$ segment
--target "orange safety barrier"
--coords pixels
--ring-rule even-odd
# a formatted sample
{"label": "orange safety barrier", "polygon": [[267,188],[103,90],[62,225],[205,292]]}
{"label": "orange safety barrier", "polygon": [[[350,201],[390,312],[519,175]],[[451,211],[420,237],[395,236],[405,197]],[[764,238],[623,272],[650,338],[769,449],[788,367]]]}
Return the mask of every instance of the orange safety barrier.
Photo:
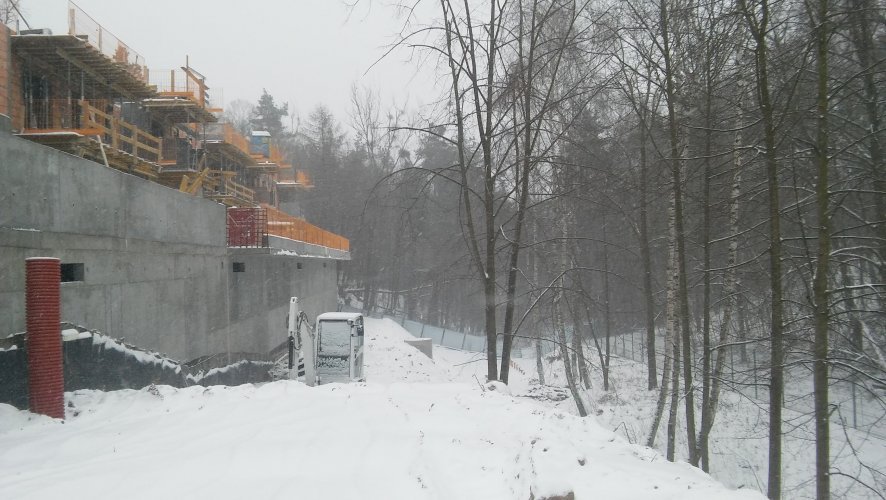
{"label": "orange safety barrier", "polygon": [[312,181],[311,181],[310,177],[307,172],[299,170],[295,171],[295,182],[302,185],[306,187],[313,187]]}
{"label": "orange safety barrier", "polygon": [[276,145],[272,144],[270,146],[270,158],[269,158],[271,162],[280,165],[286,162],[285,161],[282,153]]}
{"label": "orange safety barrier", "polygon": [[264,204],[261,206],[267,210],[268,234],[344,251],[349,251],[349,240],[343,237],[315,226],[302,219],[290,215]]}
{"label": "orange safety barrier", "polygon": [[232,126],[228,123],[223,123],[222,125],[224,141],[228,143],[232,144],[247,155],[250,155],[249,141]]}
{"label": "orange safety barrier", "polygon": [[249,140],[241,134],[229,123],[224,122],[222,123],[191,124],[186,125],[200,137],[205,138],[206,141],[218,141],[231,144],[248,156],[252,157],[249,145]]}

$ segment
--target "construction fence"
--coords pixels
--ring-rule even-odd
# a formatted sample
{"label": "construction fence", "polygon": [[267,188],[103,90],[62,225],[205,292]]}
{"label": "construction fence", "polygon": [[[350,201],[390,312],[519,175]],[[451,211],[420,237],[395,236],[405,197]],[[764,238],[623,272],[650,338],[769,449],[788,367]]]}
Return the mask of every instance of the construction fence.
{"label": "construction fence", "polygon": [[300,218],[295,217],[264,204],[261,208],[267,211],[268,233],[272,235],[343,251],[349,251],[349,240],[343,237],[315,226]]}
{"label": "construction fence", "polygon": [[265,248],[269,246],[268,236],[276,236],[306,243],[349,252],[349,240],[343,237],[322,229],[307,222],[303,219],[291,216],[268,205],[260,207],[227,208],[227,245],[233,247],[250,247]]}
{"label": "construction fence", "polygon": [[[405,316],[375,313],[369,316],[379,319],[389,319],[399,324],[412,335],[417,338],[430,338],[433,345],[471,352],[486,353],[487,341],[485,335],[475,335],[448,328],[431,325],[408,319]],[[535,357],[535,347],[515,346],[512,352],[512,358]],[[497,342],[497,353],[501,353],[503,341],[500,337]],[[551,345],[543,348],[545,353],[551,352],[555,347]],[[345,309],[354,312],[361,312],[360,310],[346,307]]]}
{"label": "construction fence", "polygon": [[[836,409],[837,416],[847,427],[864,430],[883,439],[886,437],[875,430],[883,414],[883,401],[875,399],[853,379],[831,381],[832,403]],[[742,395],[764,404],[768,401],[767,356],[757,354],[756,350],[750,348],[743,354],[737,349],[728,349],[722,380],[725,389]],[[431,338],[433,345],[473,352],[486,353],[486,336],[473,335],[446,328],[426,324],[397,315],[373,313],[371,317],[389,319],[396,322],[416,338]],[[639,363],[645,363],[647,354],[645,339],[646,332],[637,330],[609,337],[609,351],[612,356],[630,359]],[[809,393],[796,388],[788,387],[783,404],[785,408],[805,414],[811,414],[813,401]],[[532,345],[516,347],[512,353],[512,358],[533,358],[537,355]],[[550,334],[541,344],[544,356],[558,349]],[[661,366],[663,354],[658,348],[657,357]],[[571,344],[571,331],[566,331],[567,342]],[[502,344],[499,338],[496,352],[501,353]],[[599,338],[600,347],[605,349],[605,339]],[[588,346],[589,339],[585,339],[586,348],[594,349],[594,345]],[[361,312],[356,309],[344,307],[355,312]]]}

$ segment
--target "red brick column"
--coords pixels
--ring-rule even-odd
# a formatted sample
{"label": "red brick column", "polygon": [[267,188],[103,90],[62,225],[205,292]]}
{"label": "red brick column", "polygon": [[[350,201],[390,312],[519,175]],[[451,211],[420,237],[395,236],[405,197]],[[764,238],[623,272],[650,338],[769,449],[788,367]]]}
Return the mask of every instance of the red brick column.
{"label": "red brick column", "polygon": [[0,114],[11,116],[11,111],[9,108],[10,94],[11,92],[10,85],[12,70],[10,56],[10,30],[0,22]]}
{"label": "red brick column", "polygon": [[64,384],[62,342],[60,328],[60,262],[58,258],[37,257],[26,259],[26,344],[28,363],[29,407],[32,412],[43,414],[55,418],[64,418]]}

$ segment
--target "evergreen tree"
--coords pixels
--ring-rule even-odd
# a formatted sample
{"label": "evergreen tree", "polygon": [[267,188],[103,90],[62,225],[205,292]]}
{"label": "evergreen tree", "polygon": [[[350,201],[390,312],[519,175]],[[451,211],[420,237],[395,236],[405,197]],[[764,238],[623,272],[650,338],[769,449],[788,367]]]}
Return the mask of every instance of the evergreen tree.
{"label": "evergreen tree", "polygon": [[268,131],[272,137],[281,138],[284,132],[284,127],[282,123],[282,116],[288,116],[288,103],[283,103],[282,107],[276,105],[272,96],[268,93],[266,89],[263,89],[263,93],[252,113],[252,117],[250,121],[253,130],[261,130]]}

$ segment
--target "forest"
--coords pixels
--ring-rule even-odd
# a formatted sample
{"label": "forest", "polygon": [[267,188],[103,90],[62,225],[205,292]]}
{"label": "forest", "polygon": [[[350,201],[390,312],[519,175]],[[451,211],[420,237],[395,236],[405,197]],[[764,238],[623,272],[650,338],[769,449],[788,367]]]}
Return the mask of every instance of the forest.
{"label": "forest", "polygon": [[[787,386],[810,380],[809,415],[815,429],[817,499],[831,498],[831,478],[845,473],[830,466],[832,434],[838,421],[829,396],[837,383],[874,402],[879,415],[886,415],[886,267],[886,163],[883,158],[886,61],[886,5],[876,0],[533,0],[458,1],[419,2],[437,12],[433,22],[414,20],[410,8],[400,8],[404,29],[389,51],[420,59],[441,85],[434,105],[419,112],[383,104],[376,91],[354,86],[347,125],[321,105],[302,120],[266,93],[256,106],[241,100],[228,108],[228,118],[240,127],[276,128],[296,166],[310,172],[315,186],[301,204],[307,219],[351,239],[353,260],[341,270],[340,290],[359,299],[365,314],[389,313],[485,336],[487,379],[508,382],[510,356],[518,349],[560,356],[579,414],[589,413],[580,391],[598,374],[607,388],[614,339],[628,332],[642,332],[648,391],[659,391],[656,417],[647,444],[653,445],[658,425],[667,425],[666,456],[674,460],[677,432],[685,432],[687,461],[707,471],[710,465],[709,437],[716,422],[721,392],[751,390],[723,376],[728,363],[753,361],[753,382],[767,397],[769,448],[767,485],[769,498],[782,498],[782,440],[790,425],[782,416]],[[870,469],[861,487],[883,498],[886,475]]]}

